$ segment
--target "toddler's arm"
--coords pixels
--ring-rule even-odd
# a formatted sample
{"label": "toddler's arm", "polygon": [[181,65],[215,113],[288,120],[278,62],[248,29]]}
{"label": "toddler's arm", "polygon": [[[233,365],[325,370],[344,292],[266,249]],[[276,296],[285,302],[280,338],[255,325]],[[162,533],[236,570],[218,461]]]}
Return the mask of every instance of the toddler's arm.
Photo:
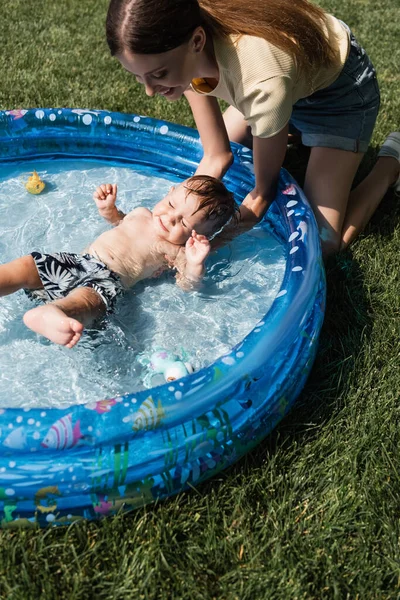
{"label": "toddler's arm", "polygon": [[184,250],[180,256],[178,255],[175,265],[178,271],[176,278],[177,284],[185,291],[189,291],[197,289],[203,277],[205,270],[205,262],[210,252],[211,248],[209,240],[203,235],[199,235],[193,230],[191,236],[186,243]]}
{"label": "toddler's arm", "polygon": [[113,225],[118,225],[123,220],[126,215],[121,211],[118,210],[115,205],[117,194],[117,184],[112,184],[106,183],[97,187],[93,195],[94,200],[98,209],[100,215],[106,220]]}

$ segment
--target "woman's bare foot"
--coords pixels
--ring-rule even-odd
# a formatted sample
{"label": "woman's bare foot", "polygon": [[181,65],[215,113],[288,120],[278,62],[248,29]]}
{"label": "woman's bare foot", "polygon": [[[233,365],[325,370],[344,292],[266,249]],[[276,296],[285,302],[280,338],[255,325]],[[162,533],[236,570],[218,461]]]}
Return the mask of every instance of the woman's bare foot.
{"label": "woman's bare foot", "polygon": [[27,327],[49,339],[52,342],[71,348],[76,345],[80,338],[84,327],[80,322],[73,318],[67,316],[63,311],[53,304],[40,306],[28,311],[23,318],[24,322]]}

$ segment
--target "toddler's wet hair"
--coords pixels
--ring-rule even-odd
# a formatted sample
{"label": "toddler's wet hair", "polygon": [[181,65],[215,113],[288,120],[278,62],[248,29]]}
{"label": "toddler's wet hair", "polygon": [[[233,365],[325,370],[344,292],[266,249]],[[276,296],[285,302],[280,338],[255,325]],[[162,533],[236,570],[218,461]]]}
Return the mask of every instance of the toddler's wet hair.
{"label": "toddler's wet hair", "polygon": [[238,218],[238,208],[235,202],[233,195],[219,179],[205,175],[196,175],[189,178],[184,184],[187,194],[193,193],[199,198],[199,205],[195,213],[201,210],[205,211],[208,219],[212,222],[214,233],[223,227],[230,221],[237,222]]}

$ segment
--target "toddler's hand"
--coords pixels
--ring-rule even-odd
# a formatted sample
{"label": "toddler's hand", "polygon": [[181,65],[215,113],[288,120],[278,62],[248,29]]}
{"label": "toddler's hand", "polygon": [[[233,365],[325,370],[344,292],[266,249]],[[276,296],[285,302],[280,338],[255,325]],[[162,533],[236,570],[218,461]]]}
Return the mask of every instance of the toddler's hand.
{"label": "toddler's hand", "polygon": [[114,208],[115,206],[117,194],[117,184],[106,183],[101,185],[97,187],[93,195],[93,198],[96,204],[97,208],[101,211],[108,210]]}
{"label": "toddler's hand", "polygon": [[187,264],[194,266],[198,266],[203,265],[211,250],[211,245],[208,239],[203,235],[197,234],[193,229],[191,237],[187,241],[185,247],[185,251]]}

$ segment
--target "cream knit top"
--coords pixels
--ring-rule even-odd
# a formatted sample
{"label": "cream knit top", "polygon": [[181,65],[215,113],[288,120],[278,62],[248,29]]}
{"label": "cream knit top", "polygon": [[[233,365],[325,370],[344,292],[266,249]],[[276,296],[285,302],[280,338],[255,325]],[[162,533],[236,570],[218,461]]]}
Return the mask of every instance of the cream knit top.
{"label": "cream knit top", "polygon": [[214,49],[219,71],[219,79],[214,89],[203,80],[193,80],[191,87],[194,92],[217,97],[224,100],[236,108],[243,114],[251,129],[253,136],[267,138],[275,135],[285,127],[291,116],[293,104],[298,100],[309,96],[316,91],[327,87],[336,80],[347,58],[350,44],[348,31],[340,21],[331,15],[326,15],[326,33],[329,41],[337,50],[337,60],[334,66],[300,74],[295,62],[291,56],[262,38],[245,35],[235,37],[231,35],[231,42],[214,38]]}

